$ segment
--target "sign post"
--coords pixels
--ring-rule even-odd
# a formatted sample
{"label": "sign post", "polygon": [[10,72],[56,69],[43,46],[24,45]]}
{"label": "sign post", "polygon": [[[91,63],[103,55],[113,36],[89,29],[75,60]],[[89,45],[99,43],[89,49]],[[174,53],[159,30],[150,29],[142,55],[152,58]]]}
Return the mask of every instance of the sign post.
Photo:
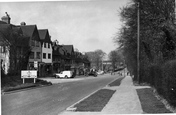
{"label": "sign post", "polygon": [[34,83],[36,83],[37,73],[37,71],[35,70],[22,70],[21,73],[21,77],[23,80],[23,85],[25,83],[25,79],[28,78],[33,78],[34,79]]}
{"label": "sign post", "polygon": [[23,77],[23,85],[25,81]]}

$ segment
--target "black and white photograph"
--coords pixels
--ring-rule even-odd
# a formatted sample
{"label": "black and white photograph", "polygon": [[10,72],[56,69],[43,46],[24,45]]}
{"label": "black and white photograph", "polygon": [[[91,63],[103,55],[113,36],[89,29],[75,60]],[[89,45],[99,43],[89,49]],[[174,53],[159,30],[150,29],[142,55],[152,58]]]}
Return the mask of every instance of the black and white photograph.
{"label": "black and white photograph", "polygon": [[0,2],[0,77],[1,84],[0,113],[2,115],[99,115],[132,114],[176,114],[176,0],[55,0],[51,1],[43,0],[30,0],[26,1],[20,0],[10,0],[6,1]]}

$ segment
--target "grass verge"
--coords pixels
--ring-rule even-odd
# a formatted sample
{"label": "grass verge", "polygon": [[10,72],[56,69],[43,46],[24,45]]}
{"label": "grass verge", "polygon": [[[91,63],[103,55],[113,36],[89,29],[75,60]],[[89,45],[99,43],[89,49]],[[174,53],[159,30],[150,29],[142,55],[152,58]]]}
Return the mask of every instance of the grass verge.
{"label": "grass verge", "polygon": [[122,77],[118,79],[109,84],[110,87],[115,86],[120,86],[122,79],[124,79],[124,77]]}
{"label": "grass verge", "polygon": [[108,102],[112,96],[115,92],[114,90],[104,89],[102,89],[98,91],[87,98],[74,106],[76,109],[75,111],[90,111],[94,112],[97,111],[101,111]]}
{"label": "grass verge", "polygon": [[47,85],[53,85],[51,84],[53,83],[42,80],[37,79],[35,84],[33,83],[25,83],[23,84],[20,82],[13,82],[13,84],[15,83],[17,85],[5,85],[2,87],[2,92],[6,92],[18,90],[29,88],[42,86]]}
{"label": "grass verge", "polygon": [[167,109],[166,109],[165,105],[154,96],[153,91],[151,88],[144,88],[142,89],[136,89],[138,95],[140,100],[143,111],[146,113],[152,114],[153,112],[153,114],[160,113],[173,113]]}

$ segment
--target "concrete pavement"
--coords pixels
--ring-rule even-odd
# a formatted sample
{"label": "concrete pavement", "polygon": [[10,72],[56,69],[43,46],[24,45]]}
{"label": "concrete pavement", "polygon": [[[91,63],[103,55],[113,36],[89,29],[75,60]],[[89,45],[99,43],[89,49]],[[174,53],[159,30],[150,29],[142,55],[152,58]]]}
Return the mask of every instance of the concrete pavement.
{"label": "concrete pavement", "polygon": [[132,78],[130,76],[126,76],[122,81],[121,85],[118,88],[118,86],[114,89],[116,90],[115,94],[112,97],[108,103],[101,112],[107,114],[139,114],[143,113],[141,105],[136,91],[134,85],[133,87]]}
{"label": "concrete pavement", "polygon": [[[116,91],[101,112],[84,112],[66,111],[62,112],[61,115],[95,115],[99,114],[103,115],[112,114],[142,114],[143,112],[139,98],[136,91],[136,87],[133,84],[131,76],[126,76],[122,81],[121,85],[120,86],[110,87],[104,87],[105,89],[109,89],[116,90]],[[139,88],[150,88],[147,86],[143,86]]]}

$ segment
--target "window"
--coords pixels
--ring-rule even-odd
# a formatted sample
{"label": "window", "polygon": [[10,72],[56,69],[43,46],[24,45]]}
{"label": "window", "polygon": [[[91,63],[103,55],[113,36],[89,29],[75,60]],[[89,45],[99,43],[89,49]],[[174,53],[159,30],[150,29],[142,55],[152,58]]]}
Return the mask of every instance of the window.
{"label": "window", "polygon": [[48,48],[50,48],[50,43],[48,43]]}
{"label": "window", "polygon": [[43,53],[43,59],[46,59],[46,53]]}
{"label": "window", "polygon": [[39,59],[40,59],[41,55],[40,57],[41,53],[39,52],[37,52],[36,58]]}
{"label": "window", "polygon": [[44,48],[46,48],[46,43],[44,43]]}
{"label": "window", "polygon": [[48,57],[48,59],[51,59],[51,54],[49,52]]}
{"label": "window", "polygon": [[34,59],[34,52],[31,52],[30,57],[30,59]]}

